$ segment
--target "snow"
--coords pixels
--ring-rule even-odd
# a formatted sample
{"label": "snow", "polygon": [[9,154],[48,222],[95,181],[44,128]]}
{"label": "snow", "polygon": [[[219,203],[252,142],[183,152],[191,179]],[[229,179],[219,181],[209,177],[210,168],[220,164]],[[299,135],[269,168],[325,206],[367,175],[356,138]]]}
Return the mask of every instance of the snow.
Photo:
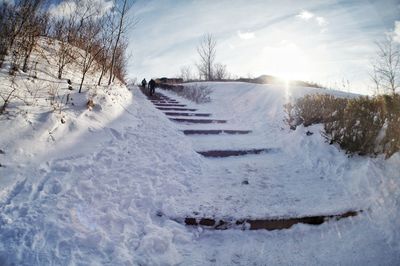
{"label": "snow", "polygon": [[[284,88],[276,86],[241,83],[206,83],[213,90],[210,103],[197,105],[179,97],[171,92],[161,92],[205,113],[212,113],[212,118],[228,120],[227,124],[191,125],[172,122],[135,87],[128,89],[122,85],[97,88],[95,96],[89,95],[95,88],[84,94],[73,93],[75,106],[69,106],[60,114],[51,110],[41,97],[38,104],[25,107],[14,106],[10,108],[13,117],[8,120],[2,117],[0,121],[0,149],[6,153],[0,155],[0,190],[0,265],[256,265],[284,264],[331,265],[397,265],[400,260],[400,207],[400,155],[396,154],[389,159],[348,156],[336,146],[327,144],[320,133],[322,127],[317,125],[292,131],[283,123],[283,103],[307,93],[322,92],[311,88]],[[244,231],[233,229],[218,231],[187,227],[174,221],[187,215],[223,218],[269,218],[331,214],[360,209],[365,211],[356,217],[326,223],[316,226],[298,224],[287,230],[269,231]],[[195,152],[201,150],[259,148],[273,148],[269,153],[236,157],[207,159]],[[205,129],[238,129],[253,130],[249,135],[187,136],[179,130],[196,128]],[[41,71],[37,84],[43,87],[56,81]],[[96,105],[91,112],[84,106],[88,97],[93,97]],[[75,86],[78,80],[75,65],[68,70]],[[325,91],[345,97],[354,97],[340,92]],[[8,75],[2,70],[0,78],[5,81]],[[50,64],[46,72],[56,73]],[[66,124],[61,123],[60,116],[66,117]],[[306,136],[307,131],[314,132],[312,136]]]}

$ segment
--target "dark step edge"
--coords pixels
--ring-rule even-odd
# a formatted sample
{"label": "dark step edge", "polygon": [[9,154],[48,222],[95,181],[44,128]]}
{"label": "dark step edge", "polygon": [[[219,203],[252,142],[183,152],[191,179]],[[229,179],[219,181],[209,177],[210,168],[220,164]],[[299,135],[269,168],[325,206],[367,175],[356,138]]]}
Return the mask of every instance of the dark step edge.
{"label": "dark step edge", "polygon": [[212,114],[204,113],[187,113],[171,112],[164,112],[165,115],[170,116],[176,116],[193,117],[210,117],[211,115]]}
{"label": "dark step edge", "polygon": [[152,101],[176,101],[178,100],[170,99],[149,99]]}
{"label": "dark step edge", "polygon": [[180,102],[175,102],[161,101],[150,101],[154,104],[180,104]]}
{"label": "dark step edge", "polygon": [[167,106],[174,107],[186,107],[186,105],[182,104],[160,104],[162,103],[158,104],[156,103],[153,105],[161,107],[169,107]]}
{"label": "dark step edge", "polygon": [[291,228],[293,225],[301,223],[315,226],[320,225],[326,222],[337,221],[345,218],[354,217],[363,212],[363,210],[350,210],[343,213],[328,215],[312,216],[308,216],[288,218],[279,218],[257,219],[220,219],[208,217],[204,218],[198,217],[187,217],[179,219],[171,219],[177,222],[189,226],[196,227],[200,226],[206,229],[215,230],[237,229],[244,230],[270,230],[268,231],[287,229]]}
{"label": "dark step edge", "polygon": [[209,124],[224,123],[228,122],[226,120],[222,120],[206,119],[195,119],[177,118],[173,118],[169,117],[169,119],[176,122],[187,123],[196,123]]}
{"label": "dark step edge", "polygon": [[155,107],[158,109],[164,111],[194,111],[192,112],[197,111],[197,109],[183,108],[176,108],[160,107]]}
{"label": "dark step edge", "polygon": [[227,134],[248,134],[252,132],[253,131],[247,130],[182,130],[182,132],[186,135],[210,135]]}
{"label": "dark step edge", "polygon": [[264,148],[262,149],[258,149],[238,150],[217,150],[199,151],[195,151],[199,154],[206,157],[218,158],[235,156],[252,155],[264,153],[268,153],[276,151],[278,151],[278,149],[274,148]]}

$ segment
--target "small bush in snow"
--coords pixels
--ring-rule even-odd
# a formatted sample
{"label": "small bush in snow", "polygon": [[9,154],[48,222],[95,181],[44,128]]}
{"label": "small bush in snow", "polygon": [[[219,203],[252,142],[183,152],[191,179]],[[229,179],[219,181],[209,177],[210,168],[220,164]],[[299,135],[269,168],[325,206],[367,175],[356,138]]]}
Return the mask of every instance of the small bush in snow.
{"label": "small bush in snow", "polygon": [[350,153],[357,153],[361,155],[372,154],[384,154],[387,158],[400,150],[400,94],[383,95],[372,97],[362,97],[351,99],[345,99],[337,98],[333,96],[309,95],[299,99],[293,104],[288,104],[286,108],[288,115],[287,121],[292,128],[300,124],[306,126],[317,123],[323,123],[326,137],[333,143],[339,144],[341,148]]}
{"label": "small bush in snow", "polygon": [[86,103],[87,108],[91,111],[95,105],[93,99],[88,99],[87,104]]}
{"label": "small bush in snow", "polygon": [[173,85],[163,86],[161,85],[162,88],[173,91],[178,95],[191,101],[198,103],[206,103],[211,101],[210,93],[211,94],[212,93],[212,89],[205,85],[199,84],[194,84],[190,85],[184,85],[186,86],[178,85]]}
{"label": "small bush in snow", "polygon": [[196,85],[185,86],[180,95],[183,97],[193,101],[197,103],[206,103],[211,101],[210,95],[212,91],[209,87],[205,85],[195,84]]}
{"label": "small bush in snow", "polygon": [[331,95],[325,94],[310,94],[296,100],[294,104],[290,103],[286,104],[285,108],[287,115],[286,122],[293,128],[301,124],[307,127],[313,124],[321,123],[334,120],[340,111],[343,110],[346,105],[348,100],[343,98],[337,98]]}

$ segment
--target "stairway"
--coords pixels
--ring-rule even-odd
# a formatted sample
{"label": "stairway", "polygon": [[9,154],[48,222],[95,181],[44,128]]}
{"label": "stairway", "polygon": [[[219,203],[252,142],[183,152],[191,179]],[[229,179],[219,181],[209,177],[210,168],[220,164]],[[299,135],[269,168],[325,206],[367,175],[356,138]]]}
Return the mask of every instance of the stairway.
{"label": "stairway", "polygon": [[[178,101],[162,94],[163,93],[157,92],[152,96],[147,95],[148,99],[154,104],[156,108],[164,113],[171,121],[188,126],[197,124],[201,125],[220,124],[227,124],[228,120],[211,118],[213,114],[209,113],[198,113],[196,108],[189,108],[186,104],[182,104]],[[275,150],[270,148],[252,148],[248,149],[221,149],[201,150],[195,151],[206,158],[222,158],[226,157],[250,155],[265,154]],[[205,136],[210,135],[216,135],[222,138],[226,135],[246,135],[252,133],[252,130],[225,129],[199,129],[194,128],[190,129],[183,129],[182,131],[184,135],[191,136],[201,135]],[[142,92],[146,95],[146,92]]]}

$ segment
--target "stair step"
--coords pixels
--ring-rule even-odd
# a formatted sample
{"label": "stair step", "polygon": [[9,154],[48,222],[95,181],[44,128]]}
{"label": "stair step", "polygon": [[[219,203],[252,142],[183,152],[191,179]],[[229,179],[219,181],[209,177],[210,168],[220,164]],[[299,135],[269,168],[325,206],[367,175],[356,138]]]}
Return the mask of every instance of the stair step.
{"label": "stair step", "polygon": [[156,106],[163,107],[169,107],[167,106],[174,107],[184,107],[187,105],[181,104],[177,104],[161,103],[155,103]]}
{"label": "stair step", "polygon": [[210,123],[226,123],[226,120],[222,120],[208,119],[196,119],[178,118],[168,118],[171,120],[176,122],[191,123],[201,123],[205,124]]}
{"label": "stair step", "polygon": [[219,230],[233,229],[250,230],[276,230],[289,229],[294,225],[299,223],[317,226],[330,221],[336,221],[350,217],[354,217],[363,212],[363,210],[351,210],[346,212],[337,214],[314,216],[293,217],[287,218],[277,218],[253,219],[249,218],[241,219],[231,219],[225,220],[212,217],[186,217],[183,219],[173,219],[178,222],[190,226],[201,226],[208,229]]}
{"label": "stair step", "polygon": [[148,99],[151,100],[175,100],[173,99],[164,97],[156,96],[148,96]]}
{"label": "stair step", "polygon": [[164,111],[194,111],[192,112],[197,111],[197,109],[183,108],[175,108],[171,107],[173,108],[165,107],[155,107],[158,109]]}
{"label": "stair step", "polygon": [[202,135],[209,135],[226,134],[248,134],[252,132],[253,131],[247,130],[183,130],[183,133],[186,135],[195,135],[199,134]]}
{"label": "stair step", "polygon": [[189,113],[173,112],[165,112],[165,115],[172,116],[192,116],[203,117],[207,117],[211,116],[211,114],[205,113]]}
{"label": "stair step", "polygon": [[173,99],[158,98],[151,98],[150,101],[178,101]]}
{"label": "stair step", "polygon": [[259,149],[239,150],[216,150],[202,151],[198,151],[196,152],[206,157],[210,157],[215,158],[224,157],[239,156],[253,154],[267,153],[272,151],[275,149],[268,148],[262,148],[264,149]]}
{"label": "stair step", "polygon": [[179,102],[173,101],[174,102],[170,101],[152,101],[154,100],[150,101],[154,104],[179,104]]}

